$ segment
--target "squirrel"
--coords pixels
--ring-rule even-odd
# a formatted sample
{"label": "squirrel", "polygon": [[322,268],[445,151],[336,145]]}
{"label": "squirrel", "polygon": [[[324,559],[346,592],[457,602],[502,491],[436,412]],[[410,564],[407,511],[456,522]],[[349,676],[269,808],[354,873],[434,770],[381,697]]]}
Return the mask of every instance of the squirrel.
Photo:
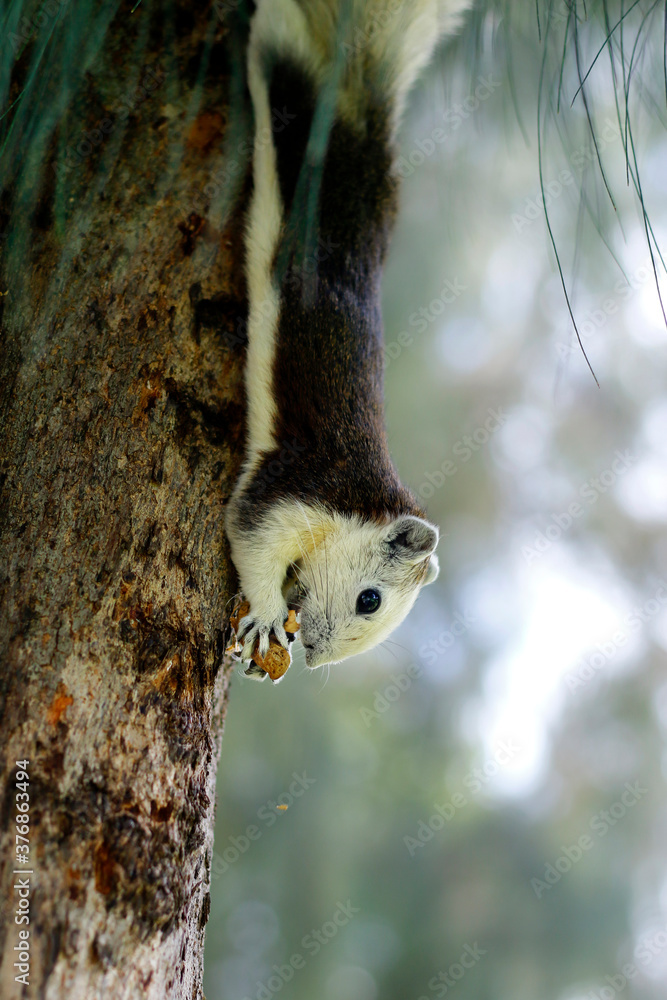
{"label": "squirrel", "polygon": [[[251,608],[238,627],[242,661],[250,661],[258,636],[260,655],[267,653],[271,632],[286,649],[288,603],[300,611],[300,637],[309,669],[339,661],[381,643],[407,615],[422,587],[436,580],[438,530],[399,478],[389,455],[383,416],[383,345],[379,286],[397,201],[398,176],[394,168],[397,130],[408,92],[442,36],[454,32],[470,0],[259,0],[250,27],[247,69],[254,116],[253,188],[245,232],[246,272],[249,306],[246,370],[247,438],[245,461],[228,505],[225,525],[242,591]],[[297,230],[316,203],[317,230],[299,238]],[[251,663],[245,673],[263,678],[266,674]]]}

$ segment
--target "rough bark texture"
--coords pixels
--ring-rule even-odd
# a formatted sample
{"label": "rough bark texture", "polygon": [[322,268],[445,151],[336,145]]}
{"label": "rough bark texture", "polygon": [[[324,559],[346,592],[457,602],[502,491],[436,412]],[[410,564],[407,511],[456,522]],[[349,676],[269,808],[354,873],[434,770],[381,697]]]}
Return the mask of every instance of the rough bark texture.
{"label": "rough bark texture", "polygon": [[[9,197],[1,207],[6,228],[28,224],[32,233],[24,253],[0,256],[0,301],[4,306],[0,369],[2,502],[0,516],[1,947],[0,994],[3,998],[194,998],[201,997],[203,938],[208,913],[215,779],[229,675],[223,661],[224,633],[236,581],[223,532],[224,506],[237,470],[243,439],[242,356],[236,331],[243,308],[239,214],[223,233],[204,220],[202,190],[221,164],[228,81],[222,42],[226,27],[205,11],[194,14],[177,6],[166,29],[156,7],[130,18],[126,6],[110,23],[105,48],[79,97],[59,122],[35,176],[40,189],[36,214],[20,220]],[[29,759],[30,865],[29,925],[16,925],[15,761]],[[53,168],[57,151],[106,119],[115,125],[89,153],[72,155],[59,176]],[[30,986],[15,982],[15,951],[21,926],[30,930]],[[126,117],[117,113],[122,94],[145,80],[159,83],[144,87]],[[195,312],[201,298],[218,297],[218,309]]]}

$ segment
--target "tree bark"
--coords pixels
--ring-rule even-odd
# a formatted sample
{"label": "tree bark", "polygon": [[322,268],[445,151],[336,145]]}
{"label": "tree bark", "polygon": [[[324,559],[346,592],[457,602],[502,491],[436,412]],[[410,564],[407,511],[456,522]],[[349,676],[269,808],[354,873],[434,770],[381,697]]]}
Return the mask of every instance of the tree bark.
{"label": "tree bark", "polygon": [[[224,507],[238,468],[243,442],[242,344],[238,332],[244,311],[239,210],[222,232],[207,216],[211,176],[221,177],[229,76],[223,45],[226,26],[210,11],[191,13],[186,3],[170,8],[171,22],[157,5],[116,12],[69,105],[58,111],[58,89],[49,88],[49,70],[33,110],[43,123],[54,108],[59,113],[37,159],[26,123],[23,176],[0,203],[0,302],[3,311],[0,371],[2,504],[0,510],[0,732],[2,736],[0,994],[4,998],[201,998],[203,939],[208,912],[216,769],[230,677],[223,653],[229,602],[237,586],[223,531]],[[16,762],[28,760],[29,862],[17,861],[16,817],[23,817]],[[16,980],[20,930],[29,931],[28,987]],[[18,63],[9,103],[28,79]],[[246,160],[239,154],[235,170],[242,179]],[[24,879],[30,886],[26,904],[18,887]],[[29,925],[15,920],[28,906]]]}

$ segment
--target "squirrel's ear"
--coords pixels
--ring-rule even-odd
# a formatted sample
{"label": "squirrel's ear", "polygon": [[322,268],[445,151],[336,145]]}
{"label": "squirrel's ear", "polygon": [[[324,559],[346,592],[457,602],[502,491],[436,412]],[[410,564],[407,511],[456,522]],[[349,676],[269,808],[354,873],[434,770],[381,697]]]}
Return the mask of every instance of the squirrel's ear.
{"label": "squirrel's ear", "polygon": [[415,516],[408,515],[398,518],[390,524],[387,530],[385,541],[392,555],[411,563],[420,562],[432,554],[437,545],[439,535],[437,527],[426,521]]}
{"label": "squirrel's ear", "polygon": [[426,575],[422,585],[424,586],[433,583],[437,578],[439,574],[439,564],[438,557],[434,554],[432,554],[429,559],[429,563]]}

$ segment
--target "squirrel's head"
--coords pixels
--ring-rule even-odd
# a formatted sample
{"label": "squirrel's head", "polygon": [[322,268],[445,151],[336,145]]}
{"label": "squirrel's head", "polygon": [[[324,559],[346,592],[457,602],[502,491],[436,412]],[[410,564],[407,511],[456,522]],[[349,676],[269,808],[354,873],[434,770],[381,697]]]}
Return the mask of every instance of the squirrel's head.
{"label": "squirrel's head", "polygon": [[305,649],[307,666],[311,668],[339,661],[373,647],[387,638],[408,613],[424,585],[433,582],[438,574],[438,562],[434,552],[438,542],[438,528],[421,518],[406,514],[384,525],[347,517],[297,564],[301,630],[298,635]]}

